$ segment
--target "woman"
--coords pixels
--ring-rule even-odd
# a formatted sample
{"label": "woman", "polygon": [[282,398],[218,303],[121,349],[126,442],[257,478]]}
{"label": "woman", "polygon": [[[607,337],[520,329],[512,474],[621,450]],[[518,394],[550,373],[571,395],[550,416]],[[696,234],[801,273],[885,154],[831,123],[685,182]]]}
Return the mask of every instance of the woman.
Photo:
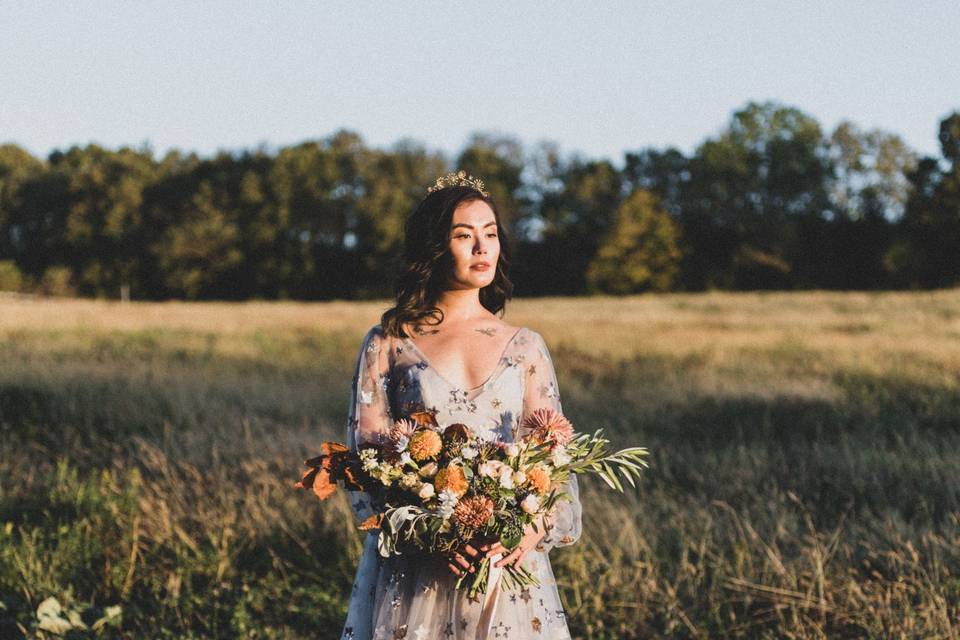
{"label": "woman", "polygon": [[[509,249],[498,213],[482,183],[461,172],[440,178],[406,223],[404,261],[397,281],[397,302],[365,336],[356,363],[346,437],[351,449],[365,442],[383,442],[398,419],[417,411],[433,411],[440,425],[462,422],[487,440],[513,441],[526,414],[544,406],[562,412],[554,369],[544,339],[534,330],[509,326],[499,318],[513,289],[508,277]],[[580,537],[581,523],[577,481],[574,475],[566,488],[573,500],[560,500],[541,527],[528,527],[519,547],[509,553],[501,545],[474,541],[445,560],[399,557],[383,558],[378,554],[376,530],[366,537],[341,638],[348,640],[534,638],[570,638],[547,552],[551,547],[572,544]],[[491,557],[491,575],[486,594],[474,602],[453,584],[483,556]],[[521,563],[537,576],[541,586],[505,592],[496,580],[506,563]],[[368,495],[354,491],[349,496],[358,523],[372,515]]]}

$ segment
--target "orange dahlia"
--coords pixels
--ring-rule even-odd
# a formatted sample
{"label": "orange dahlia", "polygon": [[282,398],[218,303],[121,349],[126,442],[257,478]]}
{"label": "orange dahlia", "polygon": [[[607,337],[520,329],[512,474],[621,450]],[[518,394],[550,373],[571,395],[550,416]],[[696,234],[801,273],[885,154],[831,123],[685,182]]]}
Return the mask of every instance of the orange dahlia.
{"label": "orange dahlia", "polygon": [[418,462],[424,461],[434,457],[440,453],[442,445],[441,438],[435,431],[428,429],[419,429],[410,438],[408,448],[411,458]]}
{"label": "orange dahlia", "polygon": [[456,465],[453,465],[443,468],[437,472],[434,478],[434,485],[438,493],[448,489],[456,493],[458,497],[464,495],[468,488],[468,483],[464,472],[462,468]]}
{"label": "orange dahlia", "polygon": [[542,495],[546,493],[550,487],[551,481],[549,473],[542,466],[536,466],[526,472],[526,477],[527,481],[534,490],[536,492]]}
{"label": "orange dahlia", "polygon": [[454,510],[453,518],[463,529],[478,529],[485,525],[493,514],[494,510],[494,503],[489,497],[477,495],[462,499],[457,504]]}

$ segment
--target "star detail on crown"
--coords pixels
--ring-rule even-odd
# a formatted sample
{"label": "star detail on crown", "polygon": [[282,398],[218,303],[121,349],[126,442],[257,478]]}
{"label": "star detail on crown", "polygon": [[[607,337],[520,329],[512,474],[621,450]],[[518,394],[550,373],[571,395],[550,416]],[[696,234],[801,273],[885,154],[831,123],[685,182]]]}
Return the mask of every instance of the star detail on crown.
{"label": "star detail on crown", "polygon": [[483,181],[468,175],[464,170],[452,172],[437,178],[435,184],[428,188],[428,193],[448,187],[461,186],[467,186],[475,189],[488,198],[490,194],[485,189]]}

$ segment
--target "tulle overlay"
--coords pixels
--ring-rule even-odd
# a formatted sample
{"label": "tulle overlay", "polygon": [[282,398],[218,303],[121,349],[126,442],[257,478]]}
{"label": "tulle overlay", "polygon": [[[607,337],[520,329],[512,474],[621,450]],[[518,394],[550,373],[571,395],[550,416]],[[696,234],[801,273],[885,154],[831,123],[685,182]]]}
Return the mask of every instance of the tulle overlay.
{"label": "tulle overlay", "polygon": [[[495,586],[499,571],[491,567],[490,586],[477,602],[469,600],[465,591],[454,589],[456,578],[442,560],[422,556],[382,558],[378,553],[376,532],[368,533],[353,585],[347,618],[340,638],[349,640],[440,639],[445,640],[528,639],[562,639],[570,637],[548,554],[551,548],[575,543],[581,534],[581,508],[576,477],[572,475],[567,488],[573,500],[558,502],[548,522],[548,533],[539,546],[525,556],[523,564],[536,575],[541,585],[507,592]],[[387,337],[378,324],[367,332],[357,359],[347,426],[347,442],[352,449],[365,442],[383,442],[396,419],[424,409],[434,411],[440,424],[463,423],[492,439],[509,442],[520,437],[516,430],[526,416],[540,407],[563,412],[551,356],[541,335],[522,327],[508,341],[495,368],[483,385],[471,390],[459,389],[434,368],[412,340]],[[372,514],[367,494],[355,491],[348,494],[358,523]]]}

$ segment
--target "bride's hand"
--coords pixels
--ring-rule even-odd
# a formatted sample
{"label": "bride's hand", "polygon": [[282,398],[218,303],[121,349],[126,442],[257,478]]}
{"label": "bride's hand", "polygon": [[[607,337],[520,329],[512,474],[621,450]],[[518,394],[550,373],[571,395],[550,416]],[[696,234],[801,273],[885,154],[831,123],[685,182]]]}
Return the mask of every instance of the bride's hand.
{"label": "bride's hand", "polygon": [[499,553],[507,554],[493,565],[498,568],[509,564],[519,566],[525,555],[532,549],[536,547],[546,534],[542,514],[536,520],[536,531],[531,523],[525,526],[525,532],[519,544],[511,551],[506,548],[498,541],[480,546],[480,551],[484,553],[487,558]]}
{"label": "bride's hand", "polygon": [[471,562],[466,558],[464,554],[468,555],[475,559],[479,557],[480,551],[473,545],[467,542],[460,551],[454,550],[448,557],[448,566],[453,573],[458,576],[462,576],[465,570],[470,573],[475,573],[475,568]]}

